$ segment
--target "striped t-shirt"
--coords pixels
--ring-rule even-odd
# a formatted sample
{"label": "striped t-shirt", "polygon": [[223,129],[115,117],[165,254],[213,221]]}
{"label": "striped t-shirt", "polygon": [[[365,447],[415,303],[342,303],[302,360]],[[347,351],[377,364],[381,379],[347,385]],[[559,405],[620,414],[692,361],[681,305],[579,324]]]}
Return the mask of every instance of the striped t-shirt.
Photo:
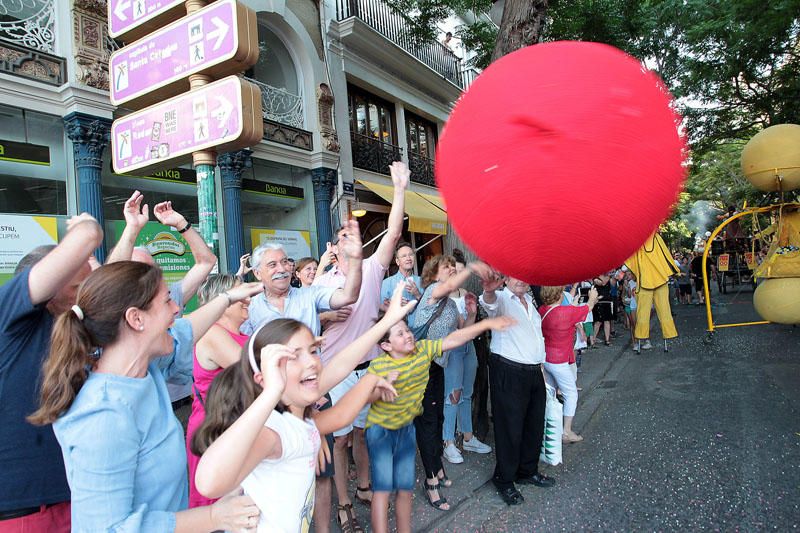
{"label": "striped t-shirt", "polygon": [[398,395],[395,401],[391,403],[379,401],[372,403],[368,414],[366,426],[378,425],[384,428],[392,430],[401,428],[412,422],[414,418],[422,413],[422,399],[427,385],[431,360],[442,355],[442,340],[421,340],[416,342],[414,351],[405,358],[394,358],[387,353],[383,353],[372,361],[367,372],[385,377],[392,371],[396,371],[400,374],[394,384]]}

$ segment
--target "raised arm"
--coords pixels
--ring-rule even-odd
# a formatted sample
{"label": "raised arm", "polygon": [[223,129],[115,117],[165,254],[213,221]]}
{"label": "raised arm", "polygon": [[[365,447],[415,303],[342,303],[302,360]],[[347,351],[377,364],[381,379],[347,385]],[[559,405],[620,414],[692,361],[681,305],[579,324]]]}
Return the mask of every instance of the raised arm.
{"label": "raised arm", "polygon": [[137,189],[125,203],[123,209],[123,214],[126,224],[125,228],[123,232],[107,260],[106,264],[131,259],[136,240],[139,234],[149,219],[149,208],[147,204],[143,204],[143,195]]}
{"label": "raised arm", "polygon": [[491,278],[494,274],[493,269],[484,263],[479,261],[475,261],[468,264],[466,268],[459,273],[452,276],[446,281],[441,283],[432,291],[430,304],[434,303],[441,298],[449,296],[449,294],[462,286],[473,273],[479,276],[482,280]]}
{"label": "raised arm", "polygon": [[66,286],[87,262],[89,257],[101,243],[103,238],[103,232],[101,227],[91,215],[84,213],[67,220],[67,233],[60,243],[48,254],[33,266],[29,275],[28,286],[31,301],[34,305],[46,302],[53,298],[62,287]]}
{"label": "raised arm", "polygon": [[347,393],[331,408],[318,412],[314,418],[317,428],[321,434],[328,434],[352,423],[365,405],[380,394],[381,390],[389,393],[393,400],[396,395],[396,390],[387,380],[375,374],[365,374],[351,390]]}
{"label": "raised arm", "polygon": [[344,238],[339,242],[340,253],[343,248],[349,262],[345,285],[342,289],[337,289],[330,298],[330,307],[334,310],[339,308],[356,302],[360,291],[362,278],[362,243],[360,235],[360,230],[357,221],[351,220],[344,224],[343,228],[344,232]]}
{"label": "raised arm", "polygon": [[217,262],[217,258],[205,243],[200,235],[186,220],[183,216],[172,208],[171,201],[158,203],[154,208],[154,215],[162,224],[173,227],[180,231],[189,246],[194,258],[195,263],[181,281],[181,288],[185,302],[192,298],[196,293],[200,285],[207,277]]}
{"label": "raised arm", "polygon": [[208,330],[222,315],[229,305],[255,295],[264,290],[262,282],[253,282],[238,285],[219,295],[208,302],[186,317],[191,322],[192,326],[194,342],[196,343],[205,335]]}
{"label": "raised arm", "polygon": [[484,308],[490,316],[493,316],[494,309],[491,309],[486,306],[493,306],[497,301],[496,291],[502,287],[505,281],[504,277],[498,276],[494,276],[490,278],[482,280],[483,291],[480,299],[481,299],[484,304]]}
{"label": "raised arm", "polygon": [[281,440],[277,433],[271,429],[264,427],[279,401],[286,385],[286,361],[296,357],[293,350],[283,345],[267,345],[261,351],[262,384],[263,390],[255,400],[234,423],[217,438],[202,455],[196,473],[195,480],[198,491],[208,498],[217,498],[237,488],[247,475],[265,458],[279,458],[282,454]]}
{"label": "raised arm", "polygon": [[381,239],[377,249],[375,253],[380,263],[383,267],[388,268],[390,265],[394,256],[395,249],[402,235],[404,216],[405,193],[410,179],[410,172],[405,163],[397,161],[392,163],[389,167],[394,188],[392,205],[388,219],[387,230],[385,234]]}
{"label": "raised arm", "polygon": [[402,299],[403,286],[399,283],[393,294],[389,307],[383,317],[373,326],[332,358],[325,367],[320,377],[320,389],[323,394],[342,381],[362,360],[392,326],[404,318],[415,306],[417,302],[413,301],[403,304]]}
{"label": "raised arm", "polygon": [[501,316],[483,320],[472,325],[455,331],[447,336],[442,341],[442,351],[451,350],[465,344],[482,333],[489,330],[504,331],[516,323],[512,318]]}

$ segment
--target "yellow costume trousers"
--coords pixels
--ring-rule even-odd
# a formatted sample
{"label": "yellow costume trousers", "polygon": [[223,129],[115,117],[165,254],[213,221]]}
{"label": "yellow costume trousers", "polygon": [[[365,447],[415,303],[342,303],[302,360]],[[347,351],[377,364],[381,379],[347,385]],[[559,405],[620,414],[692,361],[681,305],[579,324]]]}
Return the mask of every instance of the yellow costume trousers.
{"label": "yellow costume trousers", "polygon": [[678,335],[671,312],[669,297],[669,284],[664,284],[655,289],[649,289],[639,288],[637,295],[637,310],[635,336],[638,339],[648,339],[650,336],[650,324],[651,306],[655,305],[656,313],[661,326],[663,339],[668,339],[679,336]]}

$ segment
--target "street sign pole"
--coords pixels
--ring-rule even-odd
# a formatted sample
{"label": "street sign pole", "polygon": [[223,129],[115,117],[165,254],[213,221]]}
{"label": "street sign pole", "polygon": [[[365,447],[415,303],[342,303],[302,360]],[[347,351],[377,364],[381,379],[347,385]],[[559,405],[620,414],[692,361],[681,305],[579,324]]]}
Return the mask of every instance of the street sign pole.
{"label": "street sign pole", "polygon": [[[193,152],[193,165],[195,169],[197,178],[198,216],[199,232],[206,244],[217,257],[219,257],[219,239],[215,187],[216,152],[209,150]],[[214,80],[206,74],[193,74],[189,76],[190,91],[194,91],[203,87]],[[206,6],[206,0],[186,0],[186,8],[188,16]]]}
{"label": "street sign pole", "polygon": [[112,126],[113,167],[116,172],[163,168],[168,164],[186,164],[190,158],[196,171],[198,204],[198,231],[215,255],[220,253],[215,180],[217,151],[236,150],[256,144],[263,138],[263,125],[259,87],[236,76],[258,61],[257,22],[255,12],[233,0],[182,0],[186,17],[179,17],[181,0],[109,0],[109,25],[120,38],[137,38],[110,56],[109,68],[113,81],[109,90],[112,104],[135,110],[118,118]]}

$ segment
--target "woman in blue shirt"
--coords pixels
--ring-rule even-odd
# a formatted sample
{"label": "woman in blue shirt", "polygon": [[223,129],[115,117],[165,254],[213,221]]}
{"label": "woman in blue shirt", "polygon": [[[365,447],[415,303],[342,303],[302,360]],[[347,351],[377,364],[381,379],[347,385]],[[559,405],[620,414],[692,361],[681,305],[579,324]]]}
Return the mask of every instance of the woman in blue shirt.
{"label": "woman in blue shirt", "polygon": [[262,290],[260,283],[241,285],[217,297],[186,320],[174,320],[178,307],[171,299],[160,269],[138,262],[123,261],[101,267],[90,275],[78,291],[77,304],[58,318],[53,331],[50,352],[44,366],[40,409],[28,418],[34,424],[52,424],[63,455],[72,497],[72,532],[93,531],[211,531],[252,527],[257,522],[259,510],[247,496],[229,496],[210,506],[188,510],[187,466],[182,428],[173,414],[165,379],[174,373],[186,373],[186,367],[191,368],[191,344],[202,335],[230,304]]}

